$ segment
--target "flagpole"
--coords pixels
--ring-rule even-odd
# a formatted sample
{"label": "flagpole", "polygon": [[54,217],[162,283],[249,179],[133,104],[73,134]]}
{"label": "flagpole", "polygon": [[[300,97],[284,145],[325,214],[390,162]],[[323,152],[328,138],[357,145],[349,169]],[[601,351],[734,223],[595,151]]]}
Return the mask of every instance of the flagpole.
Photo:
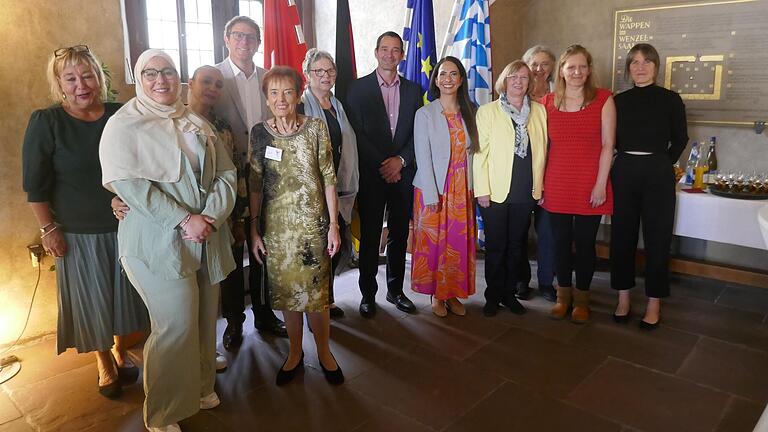
{"label": "flagpole", "polygon": [[449,41],[455,33],[455,27],[457,20],[458,11],[460,4],[460,0],[454,0],[454,3],[451,16],[446,32],[440,54],[440,59],[444,58],[450,45],[452,45],[452,41],[449,45]]}

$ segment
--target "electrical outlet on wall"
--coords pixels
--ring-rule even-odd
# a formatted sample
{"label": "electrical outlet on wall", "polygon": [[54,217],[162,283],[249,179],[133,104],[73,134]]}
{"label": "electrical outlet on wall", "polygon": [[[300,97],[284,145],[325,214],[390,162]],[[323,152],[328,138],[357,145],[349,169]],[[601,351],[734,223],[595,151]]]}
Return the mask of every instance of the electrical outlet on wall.
{"label": "electrical outlet on wall", "polygon": [[41,244],[33,244],[27,246],[30,254],[30,258],[32,262],[32,267],[35,268],[39,266],[43,256],[45,255],[45,250]]}

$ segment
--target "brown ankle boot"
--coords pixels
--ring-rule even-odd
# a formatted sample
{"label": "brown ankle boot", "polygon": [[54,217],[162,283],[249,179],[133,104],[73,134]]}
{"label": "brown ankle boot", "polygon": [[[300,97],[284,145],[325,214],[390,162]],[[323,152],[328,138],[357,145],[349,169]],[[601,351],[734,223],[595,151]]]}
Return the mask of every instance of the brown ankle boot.
{"label": "brown ankle boot", "polygon": [[577,289],[573,289],[573,308],[571,318],[572,323],[582,324],[589,321],[589,291],[585,291]]}
{"label": "brown ankle boot", "polygon": [[572,297],[572,287],[559,287],[559,285],[556,289],[557,293],[557,298],[555,306],[551,309],[550,314],[550,318],[560,320],[564,319],[571,305]]}

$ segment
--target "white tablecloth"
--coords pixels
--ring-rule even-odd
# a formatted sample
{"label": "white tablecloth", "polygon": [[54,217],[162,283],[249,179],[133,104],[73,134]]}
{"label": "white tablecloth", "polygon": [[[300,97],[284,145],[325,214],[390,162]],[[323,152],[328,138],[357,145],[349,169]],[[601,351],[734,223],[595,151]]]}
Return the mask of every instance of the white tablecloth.
{"label": "white tablecloth", "polygon": [[761,232],[758,216],[759,210],[768,204],[767,200],[746,200],[725,198],[706,193],[689,193],[678,190],[674,234],[679,236],[695,238],[767,250],[768,248]]}

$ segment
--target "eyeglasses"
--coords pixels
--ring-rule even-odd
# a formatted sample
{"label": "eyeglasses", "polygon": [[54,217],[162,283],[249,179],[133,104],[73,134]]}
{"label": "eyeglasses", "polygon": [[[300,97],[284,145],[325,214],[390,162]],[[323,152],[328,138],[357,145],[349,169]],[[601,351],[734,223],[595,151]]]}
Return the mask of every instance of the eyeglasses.
{"label": "eyeglasses", "polygon": [[76,45],[74,46],[56,49],[54,52],[55,57],[58,58],[66,55],[71,52],[75,53],[86,52],[90,52],[90,51],[87,45]]}
{"label": "eyeglasses", "polygon": [[237,41],[247,40],[247,42],[252,43],[258,42],[259,41],[259,37],[255,34],[244,33],[235,31],[228,33],[229,36],[231,36]]}
{"label": "eyeglasses", "polygon": [[177,78],[178,74],[175,69],[170,67],[166,67],[161,70],[153,69],[152,68],[144,69],[141,73],[142,75],[147,81],[152,82],[158,78],[161,73],[166,80],[173,80]]}
{"label": "eyeglasses", "polygon": [[330,77],[334,77],[338,74],[337,73],[336,69],[333,68],[329,69],[313,69],[309,71],[313,73],[318,77],[323,77],[327,74]]}

